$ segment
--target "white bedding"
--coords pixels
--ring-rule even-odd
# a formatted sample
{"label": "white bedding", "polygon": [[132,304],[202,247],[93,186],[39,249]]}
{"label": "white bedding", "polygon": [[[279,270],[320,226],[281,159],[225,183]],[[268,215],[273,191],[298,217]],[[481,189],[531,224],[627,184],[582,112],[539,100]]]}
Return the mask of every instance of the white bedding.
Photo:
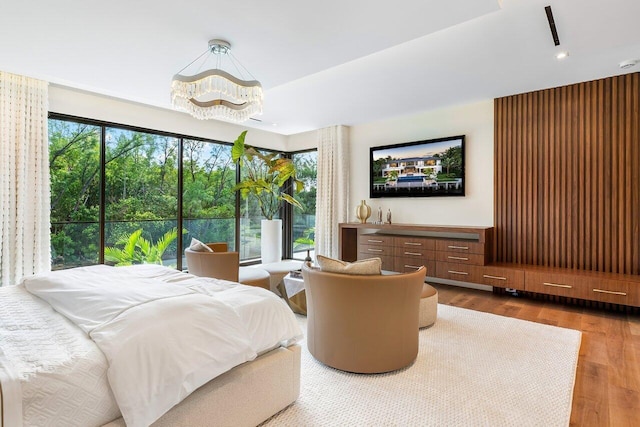
{"label": "white bedding", "polygon": [[[110,389],[107,378],[107,362],[105,356],[87,335],[41,300],[27,292],[22,285],[0,288],[0,345],[4,358],[4,367],[13,373],[13,384],[6,377],[2,379],[5,426],[39,426],[46,427],[69,426],[99,426],[119,416],[120,412]],[[11,392],[7,393],[6,387],[12,387]]]}
{"label": "white bedding", "polygon": [[[147,425],[200,385],[234,366],[280,345],[288,345],[301,338],[301,332],[293,315],[284,302],[270,292],[263,289],[243,286],[220,280],[200,278],[159,266],[145,265],[122,268],[99,266],[54,273],[27,280],[25,285],[75,322],[92,336],[109,360],[109,383],[120,404],[120,409],[129,425]],[[64,324],[77,341],[83,341],[88,349],[103,358],[88,369],[101,374],[102,385],[106,383],[106,362],[102,353],[85,334],[42,302],[26,293],[19,286],[12,292],[39,305],[31,310],[46,312],[53,318],[46,322],[55,325]],[[41,370],[36,362],[30,370],[19,367],[20,361],[38,357],[27,350],[21,355],[10,349],[8,357],[17,372],[24,372],[20,380],[23,398],[33,379],[39,377]],[[108,390],[100,394],[107,403],[79,405],[83,408],[111,407],[102,416],[87,421],[71,416],[69,422],[55,422],[49,425],[100,425],[114,418],[113,399]],[[44,425],[29,417],[29,411],[55,412],[55,408],[41,408],[40,402],[31,405],[25,400],[23,404],[25,425]],[[159,397],[153,395],[159,390],[175,390]],[[107,297],[99,297],[101,290],[110,285]],[[152,295],[148,294],[149,287],[156,287],[159,292]],[[62,364],[75,365],[79,362],[72,358]],[[5,289],[0,289],[2,297],[12,298]],[[168,369],[175,373],[175,378],[164,375]],[[0,321],[13,315],[10,311],[1,317]],[[27,337],[17,338],[14,348],[22,345],[16,343]],[[127,289],[124,283],[133,283],[131,289]],[[188,324],[192,333],[184,333]],[[151,350],[150,343],[160,346]],[[182,350],[177,353],[173,351],[176,346]],[[154,317],[152,322],[145,312]],[[147,390],[141,384],[151,385]],[[47,380],[42,375],[42,385]],[[57,349],[61,354],[67,350]]]}

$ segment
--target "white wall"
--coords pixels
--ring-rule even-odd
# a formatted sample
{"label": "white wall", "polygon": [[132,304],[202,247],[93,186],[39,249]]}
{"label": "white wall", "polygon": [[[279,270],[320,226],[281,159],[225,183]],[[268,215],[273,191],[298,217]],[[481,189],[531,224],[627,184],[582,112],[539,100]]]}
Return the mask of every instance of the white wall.
{"label": "white wall", "polygon": [[[425,112],[415,115],[350,127],[351,160],[350,199],[352,206],[350,220],[355,221],[355,208],[361,199],[365,199],[372,208],[372,217],[375,217],[378,207],[382,207],[385,219],[387,209],[391,209],[393,223],[407,223],[449,225],[470,225],[493,226],[493,197],[494,145],[493,100],[488,101]],[[369,199],[369,147],[459,135],[466,135],[465,146],[465,197],[387,198]]]}
{"label": "white wall", "polygon": [[318,145],[318,130],[306,132],[290,135],[287,142],[287,151],[297,151],[311,149],[317,149]]}
{"label": "white wall", "polygon": [[287,151],[287,137],[282,135],[215,120],[198,120],[185,113],[150,106],[52,84],[49,88],[49,111],[64,114],[157,130],[228,142],[233,142],[242,131],[248,129],[246,143],[259,147]]}

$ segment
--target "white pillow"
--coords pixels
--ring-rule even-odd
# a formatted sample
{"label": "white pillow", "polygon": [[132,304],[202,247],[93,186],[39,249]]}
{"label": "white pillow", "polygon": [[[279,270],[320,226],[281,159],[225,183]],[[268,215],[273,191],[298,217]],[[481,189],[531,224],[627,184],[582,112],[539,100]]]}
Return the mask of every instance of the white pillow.
{"label": "white pillow", "polygon": [[192,238],[189,248],[190,250],[198,252],[214,252],[211,248],[202,242],[194,238]]}
{"label": "white pillow", "polygon": [[327,272],[347,274],[358,275],[381,275],[381,259],[376,257],[358,261],[351,263],[318,255],[317,256],[317,261],[320,267],[321,271]]}

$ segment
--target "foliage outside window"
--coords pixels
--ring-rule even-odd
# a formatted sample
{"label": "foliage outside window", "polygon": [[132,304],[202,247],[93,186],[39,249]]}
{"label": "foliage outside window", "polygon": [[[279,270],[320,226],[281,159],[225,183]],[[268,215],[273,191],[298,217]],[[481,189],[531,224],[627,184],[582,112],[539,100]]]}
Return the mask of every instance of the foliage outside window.
{"label": "foliage outside window", "polygon": [[231,147],[227,145],[189,139],[184,139],[183,151],[183,226],[187,231],[184,237],[181,255],[193,237],[204,242],[226,242],[230,250],[235,250],[235,213],[236,195],[232,188],[236,182],[236,168],[231,159]]}
{"label": "foliage outside window", "polygon": [[309,151],[292,154],[292,159],[296,169],[298,179],[303,182],[303,190],[293,196],[302,204],[302,209],[297,208],[293,210],[293,256],[296,259],[305,259],[308,250],[313,252],[315,245],[315,222],[317,178],[317,151]]}
{"label": "foliage outside window", "polygon": [[51,228],[52,268],[57,269],[96,264],[99,260],[99,244],[100,160],[100,127],[81,123],[58,120],[49,120],[49,141],[51,188]]}

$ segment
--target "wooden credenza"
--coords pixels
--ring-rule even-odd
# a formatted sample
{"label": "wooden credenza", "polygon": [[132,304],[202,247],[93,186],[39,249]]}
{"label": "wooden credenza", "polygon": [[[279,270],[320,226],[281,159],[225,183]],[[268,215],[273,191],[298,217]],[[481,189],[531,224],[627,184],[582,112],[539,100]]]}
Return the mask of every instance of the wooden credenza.
{"label": "wooden credenza", "polygon": [[344,223],[339,225],[339,237],[340,259],[350,262],[373,257],[381,257],[384,270],[404,272],[416,269],[423,264],[427,269],[427,276],[431,279],[443,279],[548,295],[640,307],[640,276],[515,264],[502,264],[492,263],[493,227],[446,226],[407,224],[376,224]]}
{"label": "wooden credenza", "polygon": [[383,269],[404,272],[416,269],[423,265],[427,266],[427,276],[477,283],[482,275],[482,266],[491,262],[492,246],[491,248],[493,227],[438,226],[434,225],[342,223],[340,227],[340,258],[347,261],[377,257],[382,259]]}

